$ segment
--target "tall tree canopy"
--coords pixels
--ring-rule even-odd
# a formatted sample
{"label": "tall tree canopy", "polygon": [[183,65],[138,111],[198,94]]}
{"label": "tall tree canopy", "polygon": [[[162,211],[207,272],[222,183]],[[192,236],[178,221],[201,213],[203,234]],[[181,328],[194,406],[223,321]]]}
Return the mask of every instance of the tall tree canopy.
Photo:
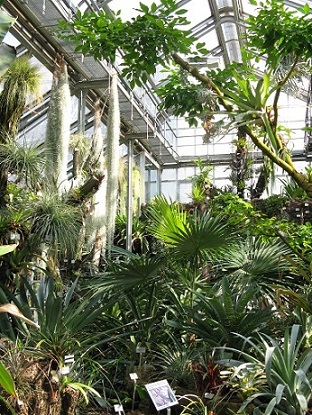
{"label": "tall tree canopy", "polygon": [[[241,62],[233,62],[224,69],[210,70],[200,70],[189,61],[209,54],[208,45],[198,41],[186,27],[189,23],[185,16],[186,10],[179,8],[178,2],[171,0],[161,0],[161,8],[154,3],[149,6],[141,3],[137,16],[129,21],[123,21],[118,13],[112,16],[103,11],[83,14],[79,12],[73,22],[60,22],[63,35],[75,43],[76,50],[96,58],[114,61],[118,53],[123,55],[122,76],[126,77],[132,86],[145,83],[149,75],[154,75],[160,66],[168,69],[166,83],[156,91],[162,97],[164,107],[177,116],[186,116],[191,126],[196,124],[200,121],[211,127],[205,130],[213,136],[216,124],[214,116],[221,113],[223,117],[217,124],[224,131],[240,128],[270,163],[281,167],[311,198],[312,194],[312,183],[308,175],[297,170],[294,164],[291,152],[287,145],[289,138],[283,135],[283,130],[279,124],[279,99],[283,91],[290,92],[294,79],[302,75],[302,67],[306,73],[310,71],[312,32],[311,8],[306,5],[297,10],[287,9],[281,0],[270,0],[266,2],[260,2],[255,15],[246,20],[245,48]],[[256,64],[261,58],[265,63],[265,71],[260,74]]]}

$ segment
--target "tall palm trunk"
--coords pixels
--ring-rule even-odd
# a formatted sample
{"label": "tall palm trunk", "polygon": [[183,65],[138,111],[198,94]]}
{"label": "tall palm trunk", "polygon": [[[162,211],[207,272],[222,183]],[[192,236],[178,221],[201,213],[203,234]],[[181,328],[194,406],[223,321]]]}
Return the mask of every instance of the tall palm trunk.
{"label": "tall palm trunk", "polygon": [[67,181],[67,169],[69,153],[70,131],[71,105],[70,91],[66,64],[63,57],[59,55],[56,60],[50,99],[46,137],[47,159],[47,167],[46,169],[47,177],[52,179],[57,188],[60,194],[66,189]]}
{"label": "tall palm trunk", "polygon": [[106,161],[107,165],[107,174],[106,205],[106,243],[109,248],[113,243],[115,227],[115,222],[117,210],[118,182],[119,154],[120,121],[120,113],[118,97],[118,78],[117,73],[112,74],[111,88],[109,102],[108,120],[107,127]]}

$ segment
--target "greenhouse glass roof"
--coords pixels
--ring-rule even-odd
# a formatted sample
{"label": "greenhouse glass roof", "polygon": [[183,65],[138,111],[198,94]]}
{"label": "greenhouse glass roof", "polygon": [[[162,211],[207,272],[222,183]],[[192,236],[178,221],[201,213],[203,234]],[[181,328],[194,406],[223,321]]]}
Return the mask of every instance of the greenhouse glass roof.
{"label": "greenhouse glass roof", "polygon": [[[75,52],[74,47],[56,37],[55,32],[58,21],[64,19],[70,20],[79,9],[83,12],[105,10],[109,12],[121,11],[121,17],[127,20],[134,16],[140,0],[4,0],[3,7],[17,20],[11,29],[11,36],[14,40],[14,46],[18,45],[18,53],[28,50],[44,66],[46,75],[45,94],[46,98],[36,111],[26,113],[22,121],[23,130],[38,136],[38,126],[45,124],[49,102],[48,97],[51,78],[56,53],[63,53],[68,64],[73,93],[73,132],[82,121],[77,120],[82,96],[86,101],[86,112],[83,122],[85,131],[92,131],[93,119],[93,102],[99,95],[105,103],[111,74],[112,66],[106,62],[99,62],[88,56]],[[230,134],[212,143],[203,143],[204,131],[202,127],[190,128],[184,120],[172,117],[165,112],[159,110],[159,98],[154,95],[154,87],[162,80],[158,73],[155,78],[151,79],[144,87],[132,89],[124,78],[119,81],[119,96],[122,120],[122,136],[136,140],[140,148],[145,150],[152,164],[157,167],[166,168],[173,166],[187,166],[198,157],[209,159],[221,165],[227,161],[233,148],[232,143],[234,136]],[[241,60],[242,35],[245,29],[244,20],[248,15],[256,13],[256,7],[247,0],[181,0],[178,4],[181,9],[186,9],[189,22],[189,28],[196,37],[205,43],[210,53],[197,66],[205,68],[222,68],[231,62]],[[309,85],[309,79],[305,79],[301,84],[297,84],[298,95],[296,100],[286,95],[283,99],[283,115],[287,125],[295,130],[294,151],[302,156],[304,147],[304,138],[302,128],[306,117]],[[301,0],[293,1],[285,0],[286,5],[295,9],[307,3],[312,4],[312,0]],[[152,1],[141,1],[149,5]],[[291,118],[293,125],[288,125]],[[154,0],[157,5],[159,0]]]}

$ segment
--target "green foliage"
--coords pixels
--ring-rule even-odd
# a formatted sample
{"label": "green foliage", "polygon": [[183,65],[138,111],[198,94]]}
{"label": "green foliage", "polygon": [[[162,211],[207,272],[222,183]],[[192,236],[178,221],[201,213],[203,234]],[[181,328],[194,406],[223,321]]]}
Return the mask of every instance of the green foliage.
{"label": "green foliage", "polygon": [[[149,243],[149,235],[146,229],[146,223],[135,215],[132,219],[132,251],[138,253],[146,253],[150,250]],[[115,238],[114,242],[117,246],[126,247],[126,233],[127,219],[126,215],[120,215],[120,214],[116,216],[115,233]]]}
{"label": "green foliage", "polygon": [[253,224],[256,220],[261,218],[261,215],[255,209],[252,204],[248,201],[246,201],[231,192],[226,192],[218,195],[212,199],[209,203],[209,207],[212,211],[223,216],[227,223],[231,226],[239,227],[241,231],[246,230],[251,228]]}
{"label": "green foliage", "polygon": [[[194,40],[188,30],[182,30],[178,28],[187,25],[189,21],[183,16],[187,10],[177,8],[179,7],[173,0],[162,0],[160,9],[154,2],[150,6],[140,3],[139,14],[130,21],[123,22],[118,13],[112,17],[104,11],[96,13],[91,12],[83,14],[78,12],[72,23],[60,22],[60,29],[66,32],[65,37],[73,41],[76,46],[76,51],[80,51],[85,55],[91,55],[98,59],[108,59],[114,62],[119,48],[123,51],[122,75],[130,81],[131,86],[141,85],[147,81],[147,76],[155,74],[157,64],[165,65],[170,62],[170,58],[172,51],[183,53],[188,53]],[[74,34],[70,29],[75,30]]]}
{"label": "green foliage", "polygon": [[[0,362],[0,385],[10,396],[15,397],[17,396],[15,386],[15,384],[11,374],[5,367],[1,361]],[[9,400],[4,398],[0,395],[0,401],[2,401],[9,410],[10,411],[12,415],[16,415],[16,413],[10,403]]]}
{"label": "green foliage", "polygon": [[199,353],[199,349],[194,348],[193,345],[188,344],[187,342],[181,343],[179,338],[172,334],[168,333],[168,341],[154,346],[156,350],[153,357],[152,363],[157,369],[159,377],[167,379],[174,387],[178,386],[190,390],[195,389],[195,383],[194,374],[192,370],[192,364],[198,357]]}
{"label": "green foliage", "polygon": [[17,244],[9,244],[11,245],[0,246],[0,256],[1,256],[13,251],[17,246]]}
{"label": "green foliage", "polygon": [[208,198],[212,180],[211,179],[210,175],[213,169],[209,162],[205,164],[199,157],[195,162],[195,163],[199,171],[192,177],[192,200],[199,203],[204,201]]}
{"label": "green foliage", "polygon": [[[153,280],[158,278],[160,267],[164,264],[165,260],[161,253],[156,256],[140,255],[131,254],[127,251],[122,251],[120,252],[126,255],[124,259],[119,258],[119,261],[115,261],[110,264],[110,270],[104,275],[107,275],[107,284],[112,286],[119,281],[124,280],[124,288],[129,288],[137,283],[149,283]],[[105,279],[101,283],[105,287]]]}
{"label": "green foliage", "polygon": [[[206,100],[200,98],[203,88],[200,83],[190,82],[185,73],[179,69],[174,68],[170,70],[165,71],[167,74],[165,83],[157,88],[156,92],[162,101],[160,106],[170,111],[173,115],[183,117],[185,116],[191,126],[198,126],[198,119],[202,119],[207,111],[207,104]],[[210,110],[214,109],[217,101],[216,96],[210,104]]]}
{"label": "green foliage", "polygon": [[11,395],[15,396],[16,394],[14,383],[14,381],[11,375],[7,369],[5,367],[1,361],[0,362],[0,384],[5,391],[10,395]]}
{"label": "green foliage", "polygon": [[5,73],[3,77],[4,83],[0,96],[0,106],[1,132],[0,141],[6,143],[8,136],[15,136],[17,132],[18,123],[25,107],[26,98],[32,97],[38,100],[40,97],[40,78],[37,67],[31,64],[28,56],[21,56],[13,61],[9,68]]}
{"label": "green foliage", "polygon": [[283,195],[274,195],[270,196],[265,199],[260,199],[257,201],[252,201],[252,203],[255,207],[258,211],[259,210],[268,217],[274,217],[281,218],[282,214],[282,209],[286,206],[286,202],[289,201],[287,197]]}
{"label": "green foliage", "polygon": [[185,309],[186,314],[181,319],[178,315],[173,319],[168,321],[169,326],[180,329],[184,334],[189,333],[193,333],[197,341],[210,346],[210,347],[225,346],[233,347],[237,345],[243,345],[241,339],[237,338],[235,333],[239,333],[244,336],[254,336],[257,332],[268,328],[272,313],[270,309],[262,310],[253,303],[257,289],[250,287],[245,287],[244,293],[231,289],[227,278],[223,278],[222,283],[222,290],[218,292],[214,290],[199,292],[195,292],[195,304],[193,308]]}
{"label": "green foliage", "polygon": [[98,297],[80,299],[76,297],[74,292],[77,285],[77,281],[70,286],[64,294],[56,289],[53,279],[49,278],[46,282],[42,280],[36,291],[29,282],[25,278],[20,282],[19,293],[14,296],[6,289],[1,289],[1,297],[14,302],[27,318],[32,319],[34,311],[40,328],[35,330],[30,330],[24,325],[18,324],[21,335],[28,344],[29,347],[35,347],[41,356],[48,357],[55,360],[60,365],[62,365],[66,354],[71,354],[76,351],[85,352],[97,342],[101,341],[105,342],[105,338],[100,338],[100,332],[90,335],[89,329],[103,312],[103,308],[98,301]]}
{"label": "green foliage", "polygon": [[193,270],[202,264],[210,257],[226,249],[232,242],[231,233],[219,216],[213,217],[210,212],[206,212],[202,215],[197,212],[188,215],[178,203],[171,203],[161,196],[157,196],[148,208],[148,216],[151,220],[151,224],[149,228],[150,233],[165,243],[167,247],[174,256],[176,261],[188,262]]}
{"label": "green foliage", "polygon": [[274,414],[301,415],[305,415],[308,408],[308,402],[311,395],[312,381],[312,374],[311,370],[312,360],[312,352],[310,348],[304,349],[302,347],[305,336],[300,336],[300,329],[298,325],[293,325],[290,332],[287,328],[284,335],[284,340],[282,344],[270,336],[260,335],[260,341],[253,341],[245,337],[246,343],[254,348],[254,353],[240,352],[241,358],[250,363],[248,369],[252,372],[261,368],[266,377],[266,383],[258,385],[257,389],[243,404],[240,409],[242,412],[252,401],[255,407],[253,413],[254,415],[262,413],[266,415]]}
{"label": "green foliage", "polygon": [[79,245],[82,222],[82,213],[81,208],[68,204],[66,200],[62,200],[58,195],[52,192],[45,192],[42,197],[34,203],[30,218],[31,224],[31,232],[33,236],[40,243],[44,242],[51,246],[56,252],[60,250],[69,256],[73,256],[77,253],[77,249]]}
{"label": "green foliage", "polygon": [[276,287],[280,286],[285,287],[294,285],[295,281],[289,274],[289,264],[288,259],[292,254],[291,250],[276,238],[271,238],[265,241],[260,237],[247,237],[246,239],[238,240],[234,249],[225,252],[221,260],[222,272],[226,273],[230,281],[237,287],[244,287],[244,289],[248,286],[261,288],[262,293],[267,292],[274,298]]}
{"label": "green foliage", "polygon": [[44,167],[47,161],[44,155],[44,150],[43,146],[29,145],[25,143],[22,145],[15,141],[10,140],[4,144],[0,144],[0,157],[1,165],[11,173],[17,175],[17,181],[19,182],[24,179],[25,186],[33,188],[42,181],[42,172],[44,171]]}
{"label": "green foliage", "polygon": [[311,14],[311,10],[308,4],[304,5],[296,11],[286,8],[283,1],[279,0],[271,0],[264,2],[260,1],[258,11],[254,16],[249,16],[247,20],[248,26],[247,45],[248,49],[255,55],[266,56],[266,65],[275,69],[279,63],[281,59],[290,55],[295,59],[307,61],[311,58],[312,25]]}

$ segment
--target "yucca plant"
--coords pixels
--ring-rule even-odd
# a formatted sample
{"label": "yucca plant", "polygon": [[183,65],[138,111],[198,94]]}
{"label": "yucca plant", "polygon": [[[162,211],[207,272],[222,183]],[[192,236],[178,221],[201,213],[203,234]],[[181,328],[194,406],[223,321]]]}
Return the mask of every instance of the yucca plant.
{"label": "yucca plant", "polygon": [[246,352],[235,349],[241,360],[249,363],[248,367],[249,371],[254,372],[262,369],[266,379],[265,383],[260,383],[254,392],[242,403],[239,413],[241,413],[247,408],[255,408],[251,411],[254,415],[261,414],[268,415],[272,414],[283,415],[304,415],[307,413],[312,389],[312,349],[303,347],[305,336],[300,334],[300,326],[295,324],[290,329],[285,330],[283,339],[278,340],[263,334],[259,335],[259,340],[252,340],[247,337],[242,337],[246,344],[252,347],[252,352]]}

